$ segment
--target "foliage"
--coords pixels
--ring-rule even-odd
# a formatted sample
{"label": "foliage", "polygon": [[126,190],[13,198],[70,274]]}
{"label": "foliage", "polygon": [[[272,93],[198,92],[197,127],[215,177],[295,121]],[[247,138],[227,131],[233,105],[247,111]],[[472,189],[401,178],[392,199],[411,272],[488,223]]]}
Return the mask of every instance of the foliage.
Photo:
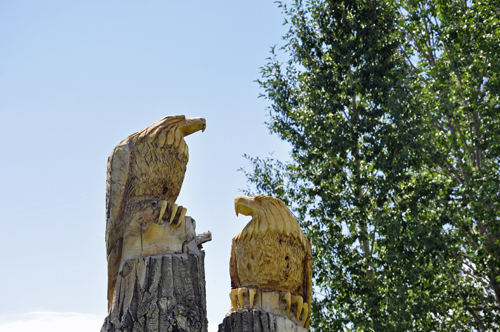
{"label": "foliage", "polygon": [[494,331],[500,326],[500,37],[500,5],[494,1],[475,2],[452,0],[372,0],[304,1],[294,0],[291,5],[280,4],[290,31],[284,36],[285,45],[278,51],[274,48],[259,82],[271,104],[269,129],[292,145],[290,162],[248,157],[254,169],[246,174],[259,193],[281,198],[290,206],[304,227],[314,246],[314,276],[316,291],[312,324],[316,331]]}

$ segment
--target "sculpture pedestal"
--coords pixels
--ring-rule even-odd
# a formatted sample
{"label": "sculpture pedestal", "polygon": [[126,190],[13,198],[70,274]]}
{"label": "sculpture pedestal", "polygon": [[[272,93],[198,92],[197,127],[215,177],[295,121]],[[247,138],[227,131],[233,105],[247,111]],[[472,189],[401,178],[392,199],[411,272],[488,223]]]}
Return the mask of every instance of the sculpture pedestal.
{"label": "sculpture pedestal", "polygon": [[168,332],[207,332],[205,277],[204,270],[204,251],[199,254],[190,253],[176,254],[170,254],[132,259],[125,262],[118,276],[114,297],[110,312],[102,327],[101,332],[145,332],[149,331]]}
{"label": "sculpture pedestal", "polygon": [[239,309],[238,311],[232,312],[226,316],[221,324],[219,325],[218,332],[307,332],[308,330],[298,323],[292,320],[288,317],[286,315],[276,314],[256,309],[251,310],[243,309]]}

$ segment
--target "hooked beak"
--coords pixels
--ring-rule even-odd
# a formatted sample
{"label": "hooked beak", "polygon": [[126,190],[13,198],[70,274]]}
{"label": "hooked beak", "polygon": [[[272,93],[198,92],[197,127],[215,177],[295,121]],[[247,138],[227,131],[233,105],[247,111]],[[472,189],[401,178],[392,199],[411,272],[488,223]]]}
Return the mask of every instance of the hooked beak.
{"label": "hooked beak", "polygon": [[237,217],[240,213],[246,216],[253,216],[254,211],[250,205],[251,205],[253,198],[244,196],[237,196],[235,199],[235,210]]}
{"label": "hooked beak", "polygon": [[184,135],[185,136],[187,136],[200,130],[201,130],[203,133],[206,128],[206,120],[203,118],[188,118],[190,119],[186,119],[186,126],[185,126],[180,129]]}

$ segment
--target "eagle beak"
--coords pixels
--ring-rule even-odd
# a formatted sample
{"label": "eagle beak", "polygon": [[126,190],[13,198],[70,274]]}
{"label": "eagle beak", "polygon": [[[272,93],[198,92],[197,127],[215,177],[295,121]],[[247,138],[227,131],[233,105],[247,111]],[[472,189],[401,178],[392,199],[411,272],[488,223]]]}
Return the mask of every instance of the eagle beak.
{"label": "eagle beak", "polygon": [[206,128],[206,120],[203,118],[188,118],[190,119],[186,119],[186,126],[185,126],[180,129],[183,133],[185,137],[200,130],[204,132]]}
{"label": "eagle beak", "polygon": [[235,210],[237,217],[240,213],[246,216],[253,215],[254,211],[253,210],[250,206],[252,202],[252,198],[251,197],[241,196],[237,196],[235,199]]}
{"label": "eagle beak", "polygon": [[161,223],[162,219],[163,216],[166,210],[168,204],[166,200],[164,200],[160,202],[160,211],[158,223]]}

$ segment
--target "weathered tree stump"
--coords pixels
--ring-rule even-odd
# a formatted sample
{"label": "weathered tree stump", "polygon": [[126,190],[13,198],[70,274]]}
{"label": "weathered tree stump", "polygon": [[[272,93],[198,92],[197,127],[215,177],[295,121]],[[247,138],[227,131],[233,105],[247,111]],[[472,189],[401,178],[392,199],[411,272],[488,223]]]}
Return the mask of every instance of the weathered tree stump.
{"label": "weathered tree stump", "polygon": [[101,332],[146,332],[152,331],[165,332],[207,332],[206,303],[204,264],[204,251],[197,253],[170,254],[132,259],[125,262],[118,276],[114,298],[109,315],[105,320]]}
{"label": "weathered tree stump", "polygon": [[244,309],[240,309],[237,311],[233,312],[226,316],[220,325],[219,323],[218,332],[308,332],[302,325],[286,316],[287,315],[276,314],[256,309],[250,310]]}

